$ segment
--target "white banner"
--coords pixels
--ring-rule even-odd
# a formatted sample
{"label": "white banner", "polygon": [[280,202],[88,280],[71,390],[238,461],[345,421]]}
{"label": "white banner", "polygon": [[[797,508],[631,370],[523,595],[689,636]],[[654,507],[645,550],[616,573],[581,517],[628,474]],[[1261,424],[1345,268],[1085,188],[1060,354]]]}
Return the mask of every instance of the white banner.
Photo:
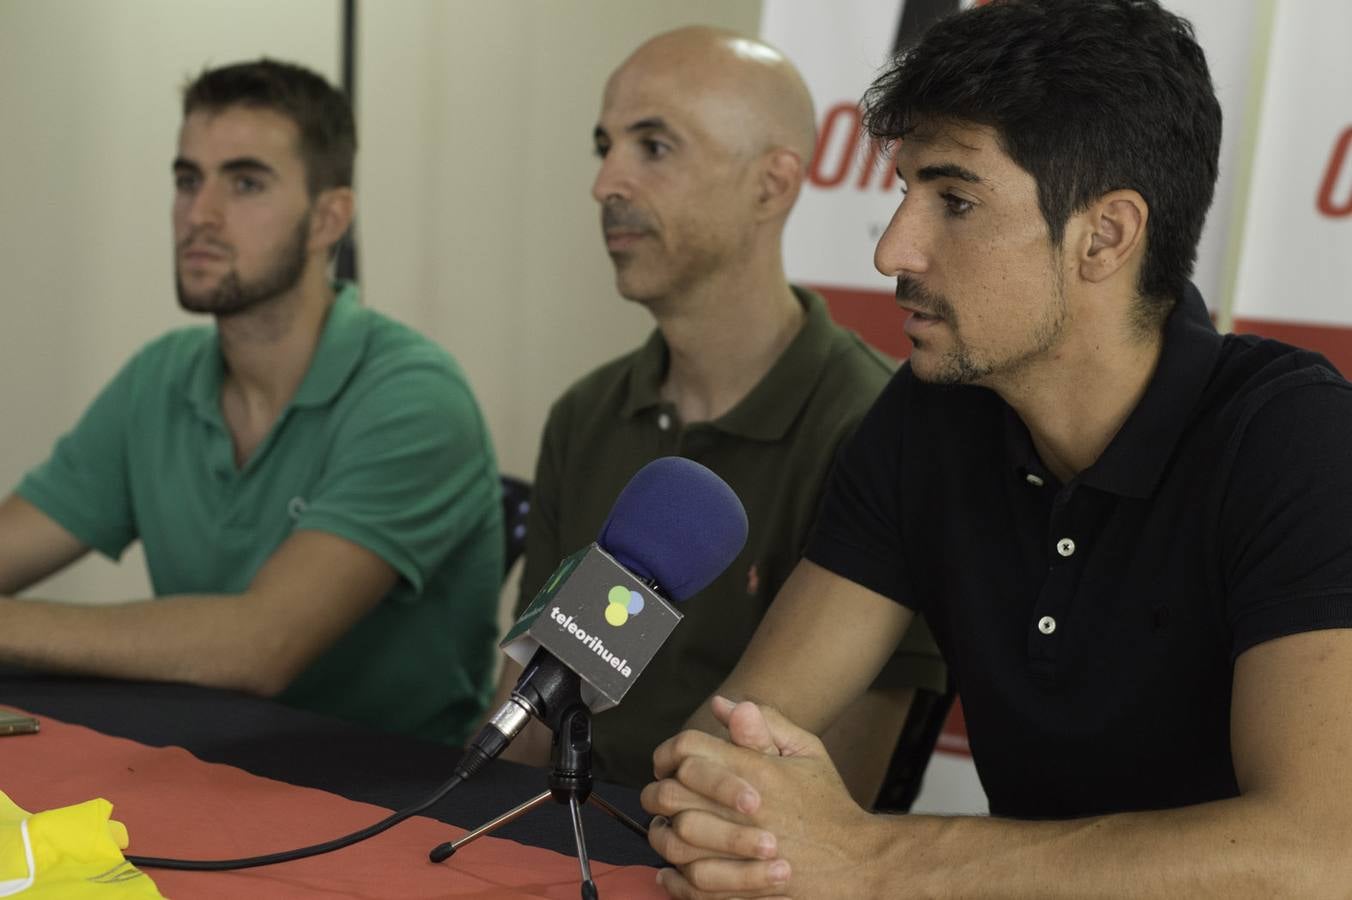
{"label": "white banner", "polygon": [[1261,108],[1261,120],[1235,290],[1235,314],[1238,324],[1326,352],[1347,373],[1352,371],[1352,275],[1352,52],[1352,4],[1342,0],[1282,2],[1276,8]]}

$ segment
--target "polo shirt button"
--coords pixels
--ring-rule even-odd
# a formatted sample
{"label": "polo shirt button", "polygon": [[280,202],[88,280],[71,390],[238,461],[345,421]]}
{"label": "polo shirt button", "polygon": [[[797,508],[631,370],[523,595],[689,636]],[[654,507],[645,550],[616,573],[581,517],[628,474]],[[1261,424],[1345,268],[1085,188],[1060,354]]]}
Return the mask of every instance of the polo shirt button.
{"label": "polo shirt button", "polygon": [[1043,616],[1037,623],[1038,630],[1045,635],[1050,635],[1056,630],[1056,622],[1054,618],[1049,616]]}
{"label": "polo shirt button", "polygon": [[1030,472],[1025,476],[1028,483],[1034,486],[1040,487],[1044,485],[1044,480],[1039,476]]}
{"label": "polo shirt button", "polygon": [[669,430],[671,426],[671,418],[665,411],[659,414],[657,422],[659,429],[665,431]]}
{"label": "polo shirt button", "polygon": [[1056,548],[1059,555],[1063,557],[1071,557],[1075,551],[1075,544],[1073,540],[1069,538],[1062,538],[1057,543]]}

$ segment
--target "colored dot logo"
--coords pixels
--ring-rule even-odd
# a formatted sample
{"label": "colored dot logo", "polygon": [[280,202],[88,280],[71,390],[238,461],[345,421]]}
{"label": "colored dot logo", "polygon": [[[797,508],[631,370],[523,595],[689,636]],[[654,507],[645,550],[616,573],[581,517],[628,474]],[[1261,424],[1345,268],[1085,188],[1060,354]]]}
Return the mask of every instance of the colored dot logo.
{"label": "colored dot logo", "polygon": [[611,626],[618,627],[623,626],[627,621],[629,617],[640,614],[644,607],[644,600],[642,595],[638,592],[622,586],[614,586],[608,593],[608,604],[605,614],[605,619]]}

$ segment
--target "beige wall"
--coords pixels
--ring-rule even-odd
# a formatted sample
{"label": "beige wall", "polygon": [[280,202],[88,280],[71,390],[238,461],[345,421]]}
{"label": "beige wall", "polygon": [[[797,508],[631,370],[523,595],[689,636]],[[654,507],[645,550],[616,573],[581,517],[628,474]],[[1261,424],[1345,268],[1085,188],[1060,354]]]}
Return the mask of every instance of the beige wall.
{"label": "beige wall", "polygon": [[[530,476],[548,403],[575,376],[637,343],[650,327],[646,314],[616,297],[588,191],[595,167],[589,144],[601,87],[608,71],[643,37],[682,23],[705,22],[756,31],[757,0],[567,0],[382,0],[360,3],[358,220],[362,275],[369,303],[423,330],[461,359],[486,412],[504,470]],[[173,299],[169,231],[170,163],[178,124],[177,88],[202,66],[265,54],[297,61],[338,77],[338,0],[0,0],[0,269],[5,278],[0,350],[5,376],[0,401],[0,486],[9,487],[46,452],[122,362],[150,337],[187,321]],[[93,557],[41,587],[44,596],[98,600],[144,595],[147,589],[139,553],[131,552],[118,567]]]}

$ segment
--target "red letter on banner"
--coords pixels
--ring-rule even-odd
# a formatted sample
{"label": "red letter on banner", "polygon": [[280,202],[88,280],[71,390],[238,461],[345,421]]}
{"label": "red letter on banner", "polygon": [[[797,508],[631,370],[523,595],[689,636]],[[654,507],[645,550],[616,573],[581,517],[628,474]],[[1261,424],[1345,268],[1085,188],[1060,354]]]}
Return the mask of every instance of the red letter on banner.
{"label": "red letter on banner", "polygon": [[879,186],[882,191],[890,191],[896,183],[896,148],[891,154],[884,156],[884,147],[882,143],[876,140],[871,142],[872,151],[867,159],[863,160],[858,179],[856,183],[856,188],[863,190],[867,188],[875,170],[882,169],[882,180]]}
{"label": "red letter on banner", "polygon": [[[844,180],[853,161],[859,138],[860,113],[855,103],[841,103],[831,108],[826,117],[821,129],[809,174],[810,181],[817,186],[825,188],[834,187]],[[837,129],[836,124],[844,117],[844,126],[848,136],[846,145],[840,155],[834,172],[827,177],[822,174],[825,152],[833,134]]]}
{"label": "red letter on banner", "polygon": [[[1348,126],[1337,139],[1317,198],[1317,207],[1320,213],[1329,217],[1340,217],[1352,215],[1352,179],[1350,179],[1346,196],[1340,205],[1336,205],[1333,194],[1337,183],[1345,165],[1352,161],[1352,126]],[[1352,175],[1352,166],[1349,166],[1349,175]]]}

